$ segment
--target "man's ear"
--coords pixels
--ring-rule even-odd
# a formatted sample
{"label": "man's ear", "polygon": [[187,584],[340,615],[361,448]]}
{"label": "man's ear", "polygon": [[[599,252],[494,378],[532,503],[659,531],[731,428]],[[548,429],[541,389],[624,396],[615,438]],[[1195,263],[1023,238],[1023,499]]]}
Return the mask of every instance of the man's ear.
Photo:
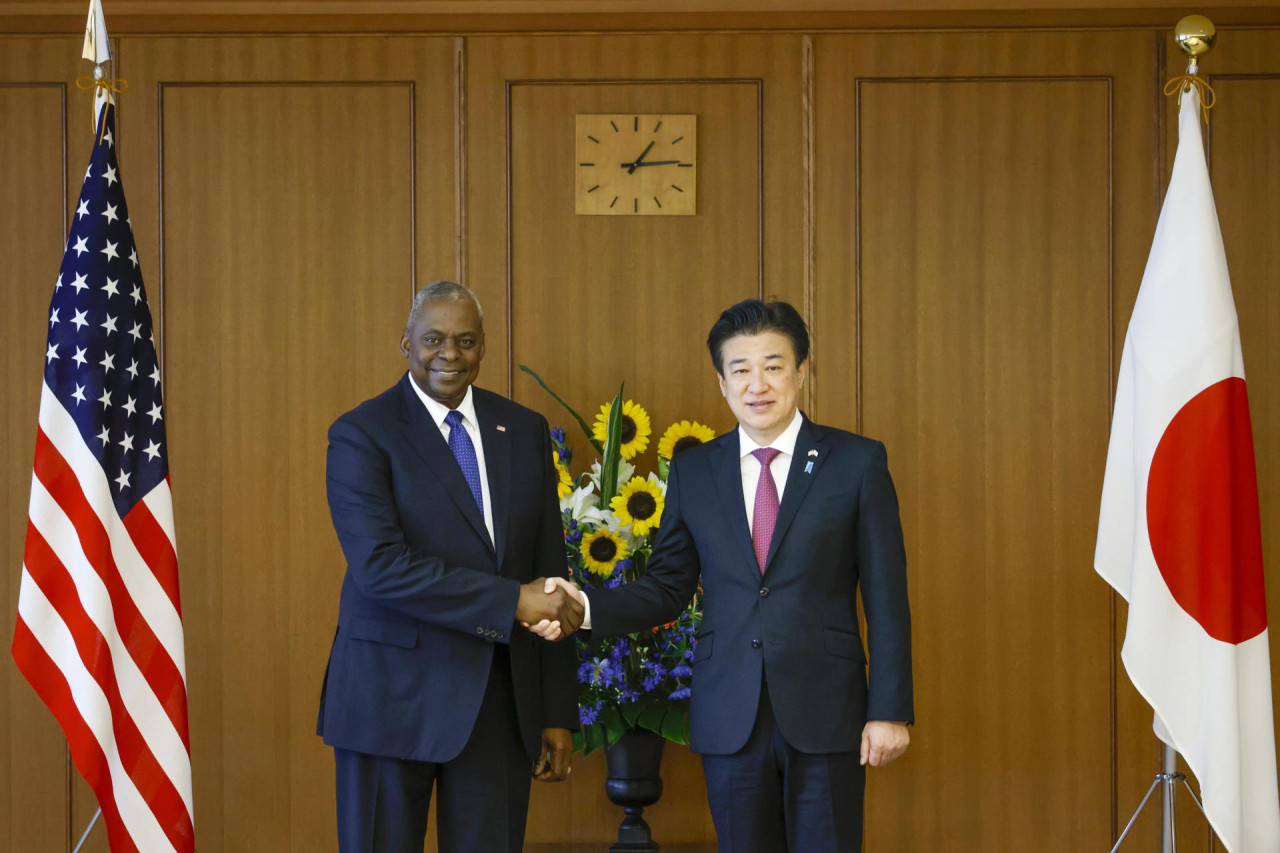
{"label": "man's ear", "polygon": [[399,346],[399,350],[402,356],[403,357],[407,358],[409,354],[410,342],[407,330],[402,336]]}

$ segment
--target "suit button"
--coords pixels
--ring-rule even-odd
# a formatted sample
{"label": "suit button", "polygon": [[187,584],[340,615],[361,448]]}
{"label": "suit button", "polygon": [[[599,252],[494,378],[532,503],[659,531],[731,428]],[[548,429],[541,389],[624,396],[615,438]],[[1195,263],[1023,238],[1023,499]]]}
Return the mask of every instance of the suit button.
{"label": "suit button", "polygon": [[503,632],[497,632],[496,636],[497,636],[498,639],[503,639],[505,636]]}
{"label": "suit button", "polygon": [[770,592],[768,588],[760,588],[759,594],[761,598],[767,598]]}
{"label": "suit button", "polygon": [[485,629],[481,627],[477,627],[476,629],[476,633],[483,636],[485,632]]}
{"label": "suit button", "polygon": [[751,642],[752,647],[757,649],[761,648],[762,644],[759,639],[752,639]]}

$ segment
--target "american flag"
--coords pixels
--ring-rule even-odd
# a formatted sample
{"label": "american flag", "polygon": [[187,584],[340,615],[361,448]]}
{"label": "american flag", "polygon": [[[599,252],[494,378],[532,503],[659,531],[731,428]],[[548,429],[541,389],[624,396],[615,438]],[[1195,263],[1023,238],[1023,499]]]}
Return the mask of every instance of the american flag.
{"label": "american flag", "polygon": [[51,303],[29,514],[13,651],[19,668],[58,720],[77,768],[97,795],[113,851],[193,851],[194,839],[183,632],[159,370],[152,327],[115,152],[114,106],[105,106]]}

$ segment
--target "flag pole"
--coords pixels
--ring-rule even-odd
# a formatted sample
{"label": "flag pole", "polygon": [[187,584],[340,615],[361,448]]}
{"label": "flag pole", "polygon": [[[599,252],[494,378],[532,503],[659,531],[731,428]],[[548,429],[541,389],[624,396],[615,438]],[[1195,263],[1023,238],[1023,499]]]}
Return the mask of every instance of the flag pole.
{"label": "flag pole", "polygon": [[[1203,806],[1184,775],[1178,771],[1178,752],[1160,737],[1162,747],[1161,766],[1147,792],[1112,848],[1112,853],[1116,853],[1158,786],[1162,791],[1161,853],[1176,853],[1176,794],[1178,782],[1182,783],[1203,815]],[[1215,27],[1208,18],[1198,15],[1189,15],[1180,20],[1175,28],[1175,42],[1188,56],[1187,78],[1199,74],[1199,58],[1212,49],[1215,38]],[[1156,728],[1165,732],[1164,726],[1157,716]],[[1188,79],[1180,88],[1189,88],[1194,81]]]}

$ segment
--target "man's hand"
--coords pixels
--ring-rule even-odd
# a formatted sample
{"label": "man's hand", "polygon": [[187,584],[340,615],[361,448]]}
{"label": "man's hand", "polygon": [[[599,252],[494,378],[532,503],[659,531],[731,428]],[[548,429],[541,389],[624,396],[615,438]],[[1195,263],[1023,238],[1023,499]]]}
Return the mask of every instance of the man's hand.
{"label": "man's hand", "polygon": [[[556,641],[571,634],[581,626],[581,616],[576,624],[566,626],[557,620],[543,619],[534,623],[530,621],[523,622],[526,628],[546,640]],[[585,594],[567,579],[556,577],[546,578],[543,589],[545,593],[550,594],[556,592],[558,587],[559,592],[570,596],[579,607],[585,610]]]}
{"label": "man's hand", "polygon": [[534,778],[541,782],[556,782],[563,781],[571,771],[569,763],[573,747],[573,737],[569,730],[561,728],[543,728],[542,733],[541,759],[533,769]]}
{"label": "man's hand", "polygon": [[887,765],[905,752],[910,742],[909,727],[903,722],[867,721],[862,734],[860,758],[861,764],[876,767]]}
{"label": "man's hand", "polygon": [[577,596],[562,588],[557,589],[550,579],[538,578],[531,582],[521,585],[516,614],[517,620],[526,625],[541,623],[556,624],[556,631],[566,636],[579,628],[584,616],[584,608]]}

